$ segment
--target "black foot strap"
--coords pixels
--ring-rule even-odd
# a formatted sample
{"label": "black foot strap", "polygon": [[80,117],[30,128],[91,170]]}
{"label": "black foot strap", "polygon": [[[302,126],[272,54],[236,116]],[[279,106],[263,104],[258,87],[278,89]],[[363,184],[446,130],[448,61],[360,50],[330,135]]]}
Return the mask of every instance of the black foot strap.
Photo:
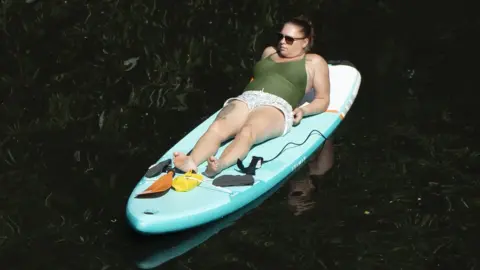
{"label": "black foot strap", "polygon": [[237,186],[245,186],[252,185],[254,184],[254,180],[253,176],[249,175],[223,175],[213,180],[212,184],[216,186],[222,187]]}
{"label": "black foot strap", "polygon": [[239,167],[240,171],[248,175],[255,175],[255,170],[261,167],[264,160],[262,157],[253,156],[251,161],[248,167],[245,167],[240,159],[237,160],[237,166]]}
{"label": "black foot strap", "polygon": [[145,177],[149,178],[157,176],[163,172],[166,172],[171,169],[170,166],[172,160],[171,159],[167,159],[167,160],[162,161],[150,167],[145,174]]}

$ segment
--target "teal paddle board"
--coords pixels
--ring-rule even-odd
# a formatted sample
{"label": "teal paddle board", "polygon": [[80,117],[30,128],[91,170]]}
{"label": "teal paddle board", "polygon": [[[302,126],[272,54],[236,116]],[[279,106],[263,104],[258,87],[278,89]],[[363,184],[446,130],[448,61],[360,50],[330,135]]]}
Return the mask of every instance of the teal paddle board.
{"label": "teal paddle board", "polygon": [[[154,176],[147,173],[142,177],[131,193],[126,206],[126,214],[128,222],[133,229],[142,234],[161,234],[179,231],[199,226],[219,219],[245,206],[269,191],[306,162],[309,157],[315,152],[336,129],[349,111],[358,93],[361,81],[361,76],[358,70],[348,61],[330,61],[329,65],[330,81],[330,104],[326,112],[317,115],[306,117],[288,133],[284,136],[269,140],[253,147],[243,162],[247,164],[255,157],[260,157],[268,161],[255,171],[253,184],[244,186],[219,187],[214,184],[213,179],[204,176],[202,183],[195,188],[187,192],[178,192],[172,189],[157,197],[137,197],[137,195],[146,189],[160,176],[167,172],[162,172]],[[188,153],[214,120],[219,112],[218,110],[169,149],[153,164],[149,168],[154,167],[172,158],[175,151]],[[226,169],[219,174],[215,178],[227,175],[246,175],[235,165]],[[204,172],[208,163],[204,162],[198,166],[199,172]],[[312,93],[307,93],[301,104],[306,104],[311,98]],[[228,145],[226,142],[218,151],[217,155],[221,154]]]}

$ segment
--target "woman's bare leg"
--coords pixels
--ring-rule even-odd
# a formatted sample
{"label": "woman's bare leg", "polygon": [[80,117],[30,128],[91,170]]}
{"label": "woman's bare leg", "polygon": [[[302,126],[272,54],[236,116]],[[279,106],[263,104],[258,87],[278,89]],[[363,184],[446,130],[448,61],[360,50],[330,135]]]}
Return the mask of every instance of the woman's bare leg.
{"label": "woman's bare leg", "polygon": [[208,129],[197,142],[189,156],[184,153],[176,152],[174,154],[174,163],[175,167],[183,171],[193,170],[197,171],[197,166],[207,160],[207,158],[215,154],[222,142],[226,141],[237,133],[245,122],[249,113],[248,106],[244,103],[240,101],[234,100],[222,109],[215,120]]}
{"label": "woman's bare leg", "polygon": [[226,168],[227,168],[236,163],[237,159],[243,160],[246,156],[254,144],[257,144],[274,137],[280,136],[283,132],[285,119],[281,111],[273,107],[267,106],[262,106],[251,112],[245,123],[241,128],[230,145],[223,152],[219,159],[218,159],[212,155],[208,160],[208,165],[205,174],[211,177],[216,175]]}

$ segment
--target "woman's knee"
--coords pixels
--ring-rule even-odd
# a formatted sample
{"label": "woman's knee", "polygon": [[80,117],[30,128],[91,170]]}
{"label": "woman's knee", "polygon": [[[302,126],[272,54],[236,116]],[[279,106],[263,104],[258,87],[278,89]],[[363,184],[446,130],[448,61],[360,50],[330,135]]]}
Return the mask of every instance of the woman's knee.
{"label": "woman's knee", "polygon": [[248,123],[250,124],[246,124],[240,128],[239,132],[236,134],[236,138],[238,139],[242,139],[248,141],[248,142],[253,144],[256,140],[256,133],[252,125],[252,124]]}
{"label": "woman's knee", "polygon": [[208,129],[208,132],[217,136],[221,138],[222,142],[223,140],[227,140],[230,136],[231,137],[234,132],[235,131],[232,131],[227,122],[228,121],[222,120],[215,120],[210,126]]}

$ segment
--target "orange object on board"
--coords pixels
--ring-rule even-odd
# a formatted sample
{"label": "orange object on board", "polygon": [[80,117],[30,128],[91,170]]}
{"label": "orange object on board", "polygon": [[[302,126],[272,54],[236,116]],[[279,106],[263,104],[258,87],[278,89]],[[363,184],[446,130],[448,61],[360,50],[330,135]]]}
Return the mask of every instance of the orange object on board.
{"label": "orange object on board", "polygon": [[160,193],[165,191],[171,188],[173,180],[173,177],[175,173],[173,169],[171,169],[164,175],[159,177],[155,182],[142,192],[137,195],[138,196],[150,194]]}

